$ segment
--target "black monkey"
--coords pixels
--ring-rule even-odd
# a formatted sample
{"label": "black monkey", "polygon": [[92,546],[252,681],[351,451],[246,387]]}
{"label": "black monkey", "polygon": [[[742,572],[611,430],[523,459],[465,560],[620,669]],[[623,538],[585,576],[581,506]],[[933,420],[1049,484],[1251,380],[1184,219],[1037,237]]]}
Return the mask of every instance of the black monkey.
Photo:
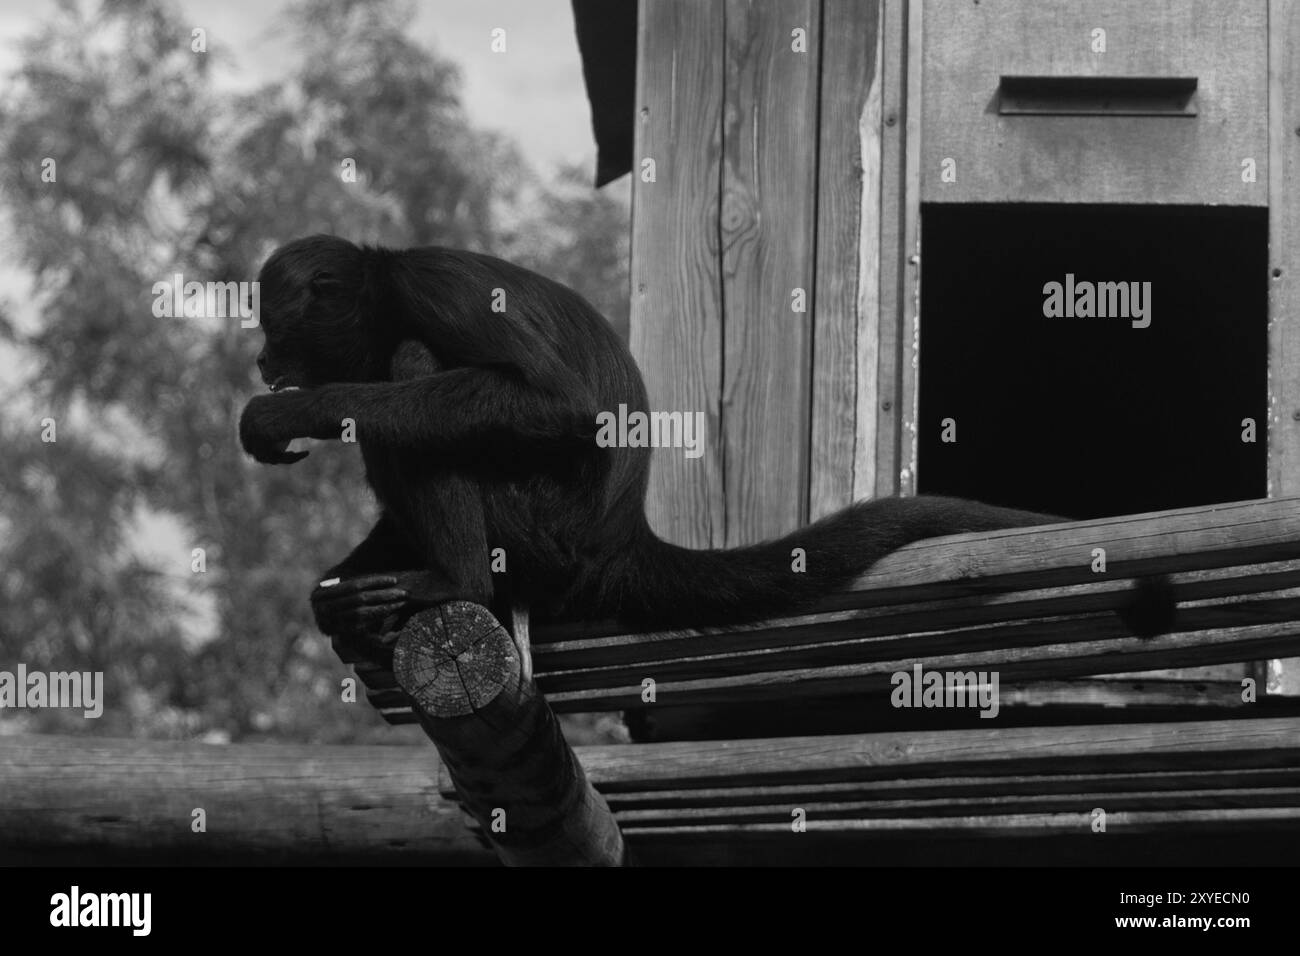
{"label": "black monkey", "polygon": [[[492,549],[503,549],[511,592],[544,616],[615,618],[644,627],[743,623],[799,609],[845,585],[884,555],[919,538],[1058,522],[1063,518],[945,497],[887,498],[861,502],[776,541],[730,550],[692,550],[663,542],[652,533],[644,514],[650,450],[643,447],[601,448],[595,442],[597,412],[627,407],[647,411],[645,385],[628,350],[603,318],[574,290],[489,255],[435,247],[393,251],[320,235],[289,242],[270,257],[259,274],[265,346],[257,363],[273,394],[252,398],[239,423],[242,446],[261,463],[291,463],[306,454],[286,451],[294,437],[337,438],[350,418],[383,514],[370,535],[325,577],[355,578],[312,595],[319,622],[327,632],[384,620],[411,604],[459,598],[489,605],[504,577],[491,572]],[[1173,605],[1166,587],[1138,590],[1150,599],[1131,623],[1145,633],[1163,629]],[[791,550],[806,551],[806,572],[791,572]]]}

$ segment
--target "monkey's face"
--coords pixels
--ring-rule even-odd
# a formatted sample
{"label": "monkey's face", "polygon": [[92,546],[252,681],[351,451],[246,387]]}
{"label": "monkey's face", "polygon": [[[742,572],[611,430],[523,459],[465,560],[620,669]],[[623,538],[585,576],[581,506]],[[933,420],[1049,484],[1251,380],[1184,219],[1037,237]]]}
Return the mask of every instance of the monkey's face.
{"label": "monkey's face", "polygon": [[256,362],[263,381],[274,391],[292,388],[310,388],[330,383],[363,381],[370,364],[371,348],[357,290],[331,274],[318,272],[308,278],[293,274],[272,261],[263,269],[259,279],[262,291],[261,327],[266,340]]}
{"label": "monkey's face", "polygon": [[310,388],[332,380],[329,376],[319,374],[319,370],[311,368],[301,343],[295,342],[292,334],[287,334],[264,314],[261,323],[265,337],[263,347],[257,357],[257,366],[263,381],[274,392],[292,388]]}

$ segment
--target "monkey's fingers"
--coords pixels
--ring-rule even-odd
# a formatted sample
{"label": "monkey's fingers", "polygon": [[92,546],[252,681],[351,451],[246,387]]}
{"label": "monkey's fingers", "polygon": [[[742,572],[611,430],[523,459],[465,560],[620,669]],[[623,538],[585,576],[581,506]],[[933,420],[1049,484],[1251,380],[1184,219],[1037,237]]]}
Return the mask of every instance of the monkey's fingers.
{"label": "monkey's fingers", "polygon": [[373,630],[372,623],[392,615],[396,615],[408,607],[407,601],[395,601],[381,604],[356,604],[323,606],[315,608],[318,624],[326,631],[359,629],[368,631]]}

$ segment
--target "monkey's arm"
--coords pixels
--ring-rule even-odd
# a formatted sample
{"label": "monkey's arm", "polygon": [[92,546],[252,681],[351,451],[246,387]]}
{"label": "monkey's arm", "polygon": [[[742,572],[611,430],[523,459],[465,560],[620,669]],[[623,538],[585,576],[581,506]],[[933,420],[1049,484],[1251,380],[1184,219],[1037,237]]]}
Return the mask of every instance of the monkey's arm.
{"label": "monkey's arm", "polygon": [[411,381],[327,384],[318,388],[255,396],[245,408],[239,428],[244,449],[260,460],[276,461],[285,444],[295,438],[338,439],[348,418],[354,423],[358,439],[393,448],[436,450],[474,445],[527,448],[574,442],[591,444],[596,432],[595,403],[575,375],[565,389],[530,385],[509,371],[492,368],[458,368]]}

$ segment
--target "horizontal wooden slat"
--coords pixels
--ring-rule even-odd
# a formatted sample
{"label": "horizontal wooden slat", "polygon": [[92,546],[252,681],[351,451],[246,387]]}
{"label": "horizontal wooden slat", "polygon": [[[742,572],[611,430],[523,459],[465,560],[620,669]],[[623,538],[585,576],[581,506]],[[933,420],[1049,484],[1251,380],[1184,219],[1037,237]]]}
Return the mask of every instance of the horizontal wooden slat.
{"label": "horizontal wooden slat", "polygon": [[[808,819],[807,833],[847,834],[855,832],[864,836],[906,838],[978,837],[985,839],[1036,837],[1070,835],[1093,836],[1091,811],[1034,814],[1003,814],[962,817],[937,817],[830,820]],[[1300,830],[1300,807],[1281,807],[1117,812],[1106,816],[1107,834],[1145,835],[1166,832],[1197,833],[1270,829]],[[798,838],[789,822],[748,824],[684,826],[657,828],[627,826],[624,831],[629,841],[670,836],[734,838],[762,834]]]}
{"label": "horizontal wooden slat", "polygon": [[579,757],[601,792],[806,782],[1059,772],[1117,772],[1300,766],[1300,718],[1263,718],[1162,724],[1143,723],[1074,727],[984,728],[955,731],[929,731],[703,742],[680,742],[579,748]]}

